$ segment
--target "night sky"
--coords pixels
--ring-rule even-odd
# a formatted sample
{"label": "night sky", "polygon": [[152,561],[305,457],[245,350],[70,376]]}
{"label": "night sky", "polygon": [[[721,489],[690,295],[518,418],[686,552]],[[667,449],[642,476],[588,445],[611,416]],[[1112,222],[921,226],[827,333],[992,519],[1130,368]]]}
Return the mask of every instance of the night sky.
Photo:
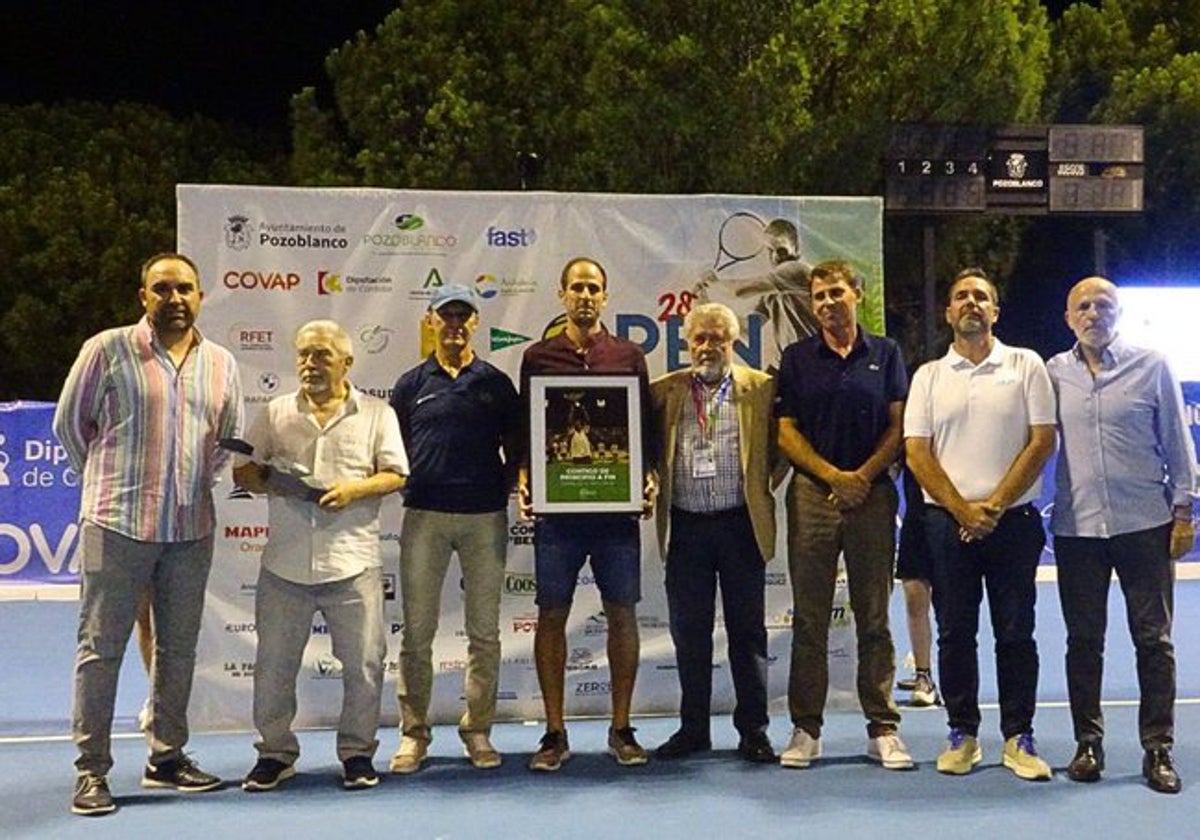
{"label": "night sky", "polygon": [[328,53],[361,30],[372,31],[397,4],[397,0],[298,0],[288,3],[247,0],[168,0],[156,3],[127,0],[29,0],[5,3],[0,19],[0,101],[8,104],[51,103],[69,99],[115,102],[123,100],[155,104],[178,116],[202,115],[285,131],[290,96],[304,86],[328,83],[322,64]]}

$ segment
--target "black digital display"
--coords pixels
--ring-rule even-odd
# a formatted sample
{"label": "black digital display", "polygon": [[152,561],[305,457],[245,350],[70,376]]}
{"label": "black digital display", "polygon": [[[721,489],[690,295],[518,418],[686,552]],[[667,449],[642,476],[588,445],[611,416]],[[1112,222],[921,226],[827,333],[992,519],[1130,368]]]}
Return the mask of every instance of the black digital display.
{"label": "black digital display", "polygon": [[1143,180],[1139,178],[1087,177],[1050,178],[1049,211],[1054,212],[1102,213],[1107,212],[1136,212],[1143,209]]}
{"label": "black digital display", "polygon": [[1144,148],[1143,129],[1139,126],[1061,125],[1050,127],[1048,138],[1050,166],[1050,187],[1049,208],[1051,212],[1076,213],[1107,213],[1140,212],[1143,208],[1144,172]]}
{"label": "black digital display", "polygon": [[895,126],[890,136],[886,154],[886,177],[885,208],[892,212],[982,212],[986,207],[984,175],[989,129],[981,126],[911,124]]}
{"label": "black digital display", "polygon": [[1058,125],[1049,127],[1049,161],[1135,163],[1144,163],[1143,129],[1139,126]]}
{"label": "black digital display", "polygon": [[907,212],[933,211],[940,212],[981,212],[986,208],[984,176],[980,174],[976,176],[940,177],[916,175],[893,175],[888,178],[885,199],[885,206],[888,211]]}

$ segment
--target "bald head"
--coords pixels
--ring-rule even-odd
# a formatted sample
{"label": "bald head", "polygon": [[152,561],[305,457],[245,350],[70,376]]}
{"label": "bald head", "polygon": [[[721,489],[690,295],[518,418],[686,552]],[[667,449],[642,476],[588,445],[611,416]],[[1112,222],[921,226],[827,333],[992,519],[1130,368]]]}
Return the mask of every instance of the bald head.
{"label": "bald head", "polygon": [[1074,300],[1081,295],[1099,293],[1104,294],[1116,301],[1118,295],[1117,286],[1106,278],[1099,276],[1091,276],[1078,281],[1070,290],[1068,296],[1068,309]]}
{"label": "bald head", "polygon": [[1104,277],[1092,276],[1081,280],[1073,286],[1068,295],[1065,316],[1066,322],[1085,352],[1100,353],[1116,338],[1116,326],[1121,312],[1116,285]]}

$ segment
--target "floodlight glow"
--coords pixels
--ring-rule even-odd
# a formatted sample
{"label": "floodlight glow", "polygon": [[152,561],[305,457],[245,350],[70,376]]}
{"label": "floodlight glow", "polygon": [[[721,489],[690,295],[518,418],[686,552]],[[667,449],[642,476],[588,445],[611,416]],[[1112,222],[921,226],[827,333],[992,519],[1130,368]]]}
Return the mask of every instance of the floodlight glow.
{"label": "floodlight glow", "polygon": [[1133,287],[1121,286],[1119,293],[1123,313],[1118,327],[1120,335],[1130,344],[1156,349],[1166,354],[1176,375],[1181,381],[1200,382],[1200,348],[1197,343],[1197,335],[1200,330],[1200,287]]}

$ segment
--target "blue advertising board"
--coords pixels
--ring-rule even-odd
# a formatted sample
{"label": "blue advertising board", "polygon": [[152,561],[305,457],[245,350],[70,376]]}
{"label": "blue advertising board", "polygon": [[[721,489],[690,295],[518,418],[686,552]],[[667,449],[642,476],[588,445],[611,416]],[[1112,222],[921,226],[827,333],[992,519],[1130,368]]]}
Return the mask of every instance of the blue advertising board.
{"label": "blue advertising board", "polygon": [[70,466],[64,449],[53,435],[52,426],[54,403],[22,402],[0,403],[0,587],[46,584],[73,584],[78,582],[78,542],[79,476]]}

